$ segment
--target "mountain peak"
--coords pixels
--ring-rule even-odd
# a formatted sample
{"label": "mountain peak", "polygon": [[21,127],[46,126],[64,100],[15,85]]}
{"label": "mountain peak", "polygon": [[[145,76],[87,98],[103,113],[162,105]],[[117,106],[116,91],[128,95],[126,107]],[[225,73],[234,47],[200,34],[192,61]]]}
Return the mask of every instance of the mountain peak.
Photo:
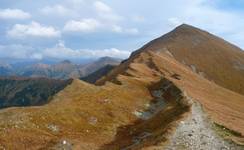
{"label": "mountain peak", "polygon": [[[172,35],[176,34],[179,35],[177,34],[188,35],[200,35],[204,34],[205,36],[208,35],[209,37],[209,32],[206,31],[197,27],[187,24],[182,24],[178,26],[173,30],[169,33],[169,35],[174,34]],[[212,34],[211,36],[213,36]]]}
{"label": "mountain peak", "polygon": [[102,61],[107,60],[113,60],[114,58],[108,56],[105,56],[100,58],[98,59]]}
{"label": "mountain peak", "polygon": [[180,25],[173,30],[172,32],[187,33],[199,32],[204,31],[200,29],[191,25],[186,24],[182,24]]}
{"label": "mountain peak", "polygon": [[32,65],[32,67],[37,68],[49,68],[50,66],[50,65],[42,63],[39,63]]}
{"label": "mountain peak", "polygon": [[104,57],[99,58],[97,62],[112,62],[110,61],[115,62],[120,62],[120,59],[112,57],[106,56]]}
{"label": "mountain peak", "polygon": [[64,60],[64,61],[59,62],[62,64],[71,64],[72,62],[68,60]]}
{"label": "mountain peak", "polygon": [[176,28],[195,28],[191,25],[187,24],[184,23],[180,25]]}

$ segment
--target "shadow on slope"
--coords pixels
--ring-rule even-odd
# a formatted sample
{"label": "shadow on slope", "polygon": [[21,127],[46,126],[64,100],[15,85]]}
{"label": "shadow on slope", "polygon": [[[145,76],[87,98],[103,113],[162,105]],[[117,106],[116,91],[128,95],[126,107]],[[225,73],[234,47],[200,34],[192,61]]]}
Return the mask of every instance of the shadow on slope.
{"label": "shadow on slope", "polygon": [[17,106],[23,107],[24,106],[33,106],[42,105],[48,103],[53,95],[57,93],[63,89],[69,84],[73,81],[71,80],[57,80],[42,78],[26,78],[12,77],[9,77],[5,78],[0,78],[0,108],[12,107]]}
{"label": "shadow on slope", "polygon": [[80,78],[82,80],[92,84],[95,84],[95,82],[104,76],[106,76],[110,71],[116,67],[115,65],[111,65],[109,64],[92,73],[84,77]]}
{"label": "shadow on slope", "polygon": [[129,125],[117,127],[117,133],[113,141],[102,146],[99,150],[115,150],[120,149],[124,150],[137,149],[148,146],[153,145],[160,141],[166,141],[166,136],[168,132],[172,129],[173,122],[181,118],[184,113],[190,111],[190,105],[186,99],[183,95],[182,91],[178,88],[170,81],[166,79],[161,79],[161,81],[152,85],[149,89],[151,92],[151,94],[154,98],[146,110],[141,110],[134,113],[139,119]]}

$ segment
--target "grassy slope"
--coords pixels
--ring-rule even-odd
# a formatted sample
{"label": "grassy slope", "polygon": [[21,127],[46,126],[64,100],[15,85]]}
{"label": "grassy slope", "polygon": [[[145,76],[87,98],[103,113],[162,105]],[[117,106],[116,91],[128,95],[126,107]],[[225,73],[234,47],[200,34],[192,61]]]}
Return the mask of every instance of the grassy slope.
{"label": "grassy slope", "polygon": [[89,83],[92,83],[93,84],[102,77],[108,74],[111,70],[115,68],[117,66],[111,65],[107,65],[90,74],[84,77],[80,78],[80,79]]}
{"label": "grassy slope", "polygon": [[[188,68],[168,56],[162,55],[152,54],[155,60],[154,61],[159,68],[163,68],[166,75],[179,87],[186,92],[189,96],[198,101],[202,103],[205,109],[210,113],[212,118],[216,122],[225,126],[235,131],[237,131],[244,135],[244,96],[224,88],[217,85],[194,73]],[[177,80],[171,77],[172,73],[176,73],[180,75],[181,80]],[[159,62],[164,58],[164,62]],[[170,73],[168,73],[164,70],[168,70]]]}
{"label": "grassy slope", "polygon": [[17,106],[29,106],[42,105],[48,103],[51,97],[63,89],[70,83],[71,83],[71,80],[54,80],[42,78],[18,78],[11,77],[7,78],[0,78],[0,108],[10,107]]}
{"label": "grassy slope", "polygon": [[[144,132],[146,129],[153,132],[154,137],[151,141],[163,140],[165,138],[163,133],[167,131],[170,124],[183,112],[177,112],[180,110],[173,96],[165,97],[170,103],[164,111],[160,112],[158,116],[152,120],[146,122],[139,120],[134,114],[135,111],[144,109],[146,104],[150,103],[153,99],[150,93],[150,89],[155,86],[162,78],[166,78],[171,81],[181,89],[185,94],[202,103],[204,107],[211,116],[214,121],[227,127],[244,135],[244,96],[231,91],[219,86],[192,72],[190,68],[180,63],[166,53],[152,52],[137,52],[127,61],[115,69],[107,76],[100,80],[97,84],[106,84],[102,86],[94,86],[81,81],[76,80],[62,91],[56,95],[51,103],[47,105],[39,107],[24,108],[13,108],[0,111],[0,144],[10,149],[35,149],[40,148],[47,149],[56,145],[63,140],[73,143],[74,149],[116,149],[121,145],[128,145],[130,141],[124,139],[131,139],[133,135],[139,132]],[[56,127],[58,131],[47,128],[51,125]],[[171,76],[178,74],[178,79]],[[168,91],[167,95],[173,92]],[[94,117],[97,122],[94,124]],[[163,125],[158,128],[158,124]],[[148,145],[154,143],[144,143]]]}
{"label": "grassy slope", "polygon": [[[112,141],[116,139],[132,137],[131,135],[116,135],[118,131],[121,127],[127,129],[127,125],[133,124],[137,122],[138,126],[135,127],[141,132],[146,128],[153,131],[158,128],[159,123],[162,122],[160,129],[164,131],[167,126],[162,119],[158,120],[156,116],[155,121],[158,124],[151,124],[151,129],[145,121],[140,121],[134,114],[135,111],[144,109],[146,104],[150,103],[152,99],[149,89],[154,83],[159,81],[162,78],[154,75],[154,71],[149,68],[146,64],[141,64],[140,68],[142,72],[138,72],[138,76],[118,76],[121,86],[113,83],[108,83],[104,86],[98,87],[75,79],[72,84],[67,87],[61,92],[56,95],[51,103],[47,105],[39,107],[25,108],[26,109],[17,108],[7,109],[0,112],[0,143],[5,147],[12,149],[24,149],[28,146],[29,149],[43,148],[46,149],[56,145],[62,141],[62,139],[72,142],[77,149],[88,149],[102,147],[107,148],[107,146],[113,149],[116,146],[127,145],[131,142],[130,140],[120,144],[114,143]],[[183,109],[174,109],[175,107],[179,107],[174,98],[168,92],[168,100],[173,102],[168,105],[168,109],[166,109],[164,115],[168,123],[174,120],[176,118],[170,116],[182,113]],[[51,125],[56,126],[59,130],[58,132],[54,132],[47,127]],[[95,125],[91,124],[89,120],[96,117],[97,121]],[[108,146],[106,144],[111,142]]]}
{"label": "grassy slope", "polygon": [[[183,90],[191,97],[196,100],[200,101],[209,112],[215,121],[235,131],[241,132],[244,136],[244,96],[224,88],[215,84],[193,72],[188,66],[182,64],[166,53],[161,53],[151,51],[147,52],[143,52],[139,55],[134,56],[134,59],[138,61],[139,63],[130,64],[132,60],[127,61],[130,63],[125,63],[114,70],[106,77],[97,82],[97,84],[103,84],[105,80],[110,80],[110,78],[114,78],[121,73],[126,74],[120,71],[126,68],[132,68],[126,72],[128,73],[138,75],[138,72],[148,72],[148,70],[142,69],[138,70],[141,63],[146,61],[150,68],[154,68],[163,76],[174,82],[175,84]],[[179,73],[181,80],[177,80],[171,76]]]}
{"label": "grassy slope", "polygon": [[147,45],[143,50],[150,50],[158,52],[158,53],[168,51],[173,55],[176,60],[189,66],[193,65],[198,73],[202,72],[208,79],[213,81],[219,85],[236,92],[244,95],[244,51],[222,39],[202,30],[193,27],[188,25],[181,25],[171,32],[163,36]]}
{"label": "grassy slope", "polygon": [[[98,149],[102,147],[104,149],[116,149],[120,145],[129,145],[129,140],[124,143],[117,143],[117,139],[130,139],[131,135],[124,135],[119,132],[122,128],[123,133],[130,133],[127,131],[140,128],[138,132],[143,132],[147,128],[151,126],[151,131],[155,131],[155,136],[159,133],[165,133],[167,124],[158,128],[154,127],[169,116],[173,120],[177,118],[179,112],[175,112],[177,107],[173,102],[168,106],[169,112],[161,116],[165,116],[158,121],[159,116],[149,124],[142,122],[138,124],[138,119],[133,113],[137,110],[143,109],[152,99],[149,90],[151,86],[155,86],[155,82],[159,81],[161,77],[165,77],[172,81],[190,96],[200,101],[211,115],[215,121],[243,134],[244,130],[243,126],[244,114],[242,107],[244,104],[242,96],[210,82],[194,73],[188,68],[179,63],[167,55],[160,55],[153,53],[143,53],[132,61],[123,74],[127,74],[117,76],[117,81],[120,85],[108,82],[103,86],[94,86],[78,80],[74,80],[72,84],[56,95],[54,99],[50,104],[40,107],[22,109],[18,108],[2,110],[0,114],[0,143],[6,147],[13,149],[15,148],[24,149],[28,146],[29,149],[43,148],[46,149],[54,146],[64,140],[66,140],[74,144],[74,148],[81,149]],[[56,126],[59,130],[54,132],[47,127],[51,125]],[[88,121],[95,117],[98,120],[95,125]],[[180,75],[180,80],[170,77],[176,73]],[[231,99],[231,102],[224,99]],[[19,140],[24,138],[26,140]]]}

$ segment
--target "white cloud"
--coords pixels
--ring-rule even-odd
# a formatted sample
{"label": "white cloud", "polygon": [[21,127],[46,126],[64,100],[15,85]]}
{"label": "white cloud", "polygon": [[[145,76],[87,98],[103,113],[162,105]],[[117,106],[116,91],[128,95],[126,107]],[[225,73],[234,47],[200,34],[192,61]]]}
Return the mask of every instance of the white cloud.
{"label": "white cloud", "polygon": [[113,30],[111,31],[118,33],[122,33],[123,31],[122,27],[117,25],[113,25],[111,29]]}
{"label": "white cloud", "polygon": [[100,26],[101,28],[101,23],[98,21],[94,19],[90,18],[88,19],[83,19],[79,21],[73,20],[68,21],[65,25],[64,27],[64,31],[81,32],[92,32],[96,31]]}
{"label": "white cloud", "polygon": [[[138,47],[142,44],[171,30],[182,23],[187,23],[203,29],[215,34],[244,48],[244,34],[243,29],[244,23],[243,10],[225,9],[217,7],[216,1],[221,2],[220,0],[171,0],[166,3],[161,0],[156,0],[152,3],[148,1],[135,0],[131,1],[122,1],[88,0],[62,0],[55,4],[47,2],[47,6],[38,11],[37,4],[33,5],[34,1],[27,4],[31,9],[30,13],[24,12],[27,8],[22,10],[16,9],[0,9],[0,19],[27,19],[31,17],[37,20],[41,20],[44,25],[35,22],[29,24],[19,23],[11,27],[8,23],[1,24],[1,32],[8,28],[7,35],[12,38],[35,37],[60,37],[62,33],[52,26],[46,26],[45,23],[57,25],[65,33],[72,32],[72,34],[79,32],[93,34],[93,36],[86,37],[88,43],[104,47],[101,41],[97,42],[93,40],[103,36],[110,36],[104,39],[104,43],[108,42],[118,44],[118,47],[126,45],[131,49]],[[59,53],[57,46],[48,49],[57,49],[52,53],[56,58],[60,54],[65,53],[69,56],[75,57],[82,54],[90,56],[93,55],[92,51],[98,53],[115,53],[116,49],[100,50],[75,50],[59,45],[60,50],[65,52]],[[5,49],[5,53],[1,52],[0,56],[7,54],[17,56],[39,58],[43,56],[42,52],[38,53],[30,51],[13,51],[8,53],[8,48],[12,49],[18,45],[12,46]],[[46,40],[35,42],[33,39],[34,43],[28,43],[36,49],[39,47],[47,47]],[[63,34],[64,39],[68,39],[70,45],[74,45],[75,40],[71,40],[78,37],[68,34]],[[7,43],[17,43],[12,39],[5,39],[3,34],[1,39]],[[128,36],[119,36],[121,35],[141,35],[136,37],[125,39]],[[124,52],[128,55],[127,51],[118,50],[120,54]],[[27,40],[16,42],[28,42]],[[36,13],[41,11],[41,15]],[[79,34],[81,37],[86,35]],[[18,3],[14,6],[18,7]],[[140,2],[140,7],[137,6]],[[36,43],[41,45],[34,45]],[[32,16],[29,14],[35,14]],[[45,53],[48,54],[47,50]],[[22,7],[25,2],[23,2]]]}
{"label": "white cloud", "polygon": [[9,45],[0,45],[0,57],[3,58],[8,58],[23,59],[27,59],[25,58],[32,59],[42,59],[42,55],[39,53],[35,51],[37,50],[33,48],[33,47],[25,45],[17,44],[13,44]]}
{"label": "white cloud", "polygon": [[63,21],[63,20],[72,19],[76,19],[85,16],[86,13],[91,14],[89,13],[92,13],[87,11],[91,11],[91,3],[89,7],[88,3],[89,4],[87,0],[61,0],[57,3],[52,5],[46,5],[46,6],[39,9],[39,13],[40,13],[46,17],[50,18],[55,17],[60,17],[59,19]]}
{"label": "white cloud", "polygon": [[40,53],[34,53],[30,55],[29,58],[34,59],[38,59],[39,60],[43,59],[43,55]]}
{"label": "white cloud", "polygon": [[133,34],[134,35],[139,34],[139,30],[136,28],[128,28],[130,29],[125,29],[125,33],[129,34]]}
{"label": "white cloud", "polygon": [[145,21],[146,20],[144,16],[139,15],[135,15],[131,17],[132,19],[132,21],[140,23]]}
{"label": "white cloud", "polygon": [[111,12],[109,13],[98,13],[99,18],[105,21],[105,22],[116,23],[114,22],[119,22],[125,19],[121,16],[116,14],[116,13]]}
{"label": "white cloud", "polygon": [[[242,31],[242,30],[244,23],[243,14],[242,12],[223,10],[225,9],[220,9],[216,7],[216,2],[218,1],[202,0],[197,0],[193,2],[189,0],[186,0],[182,6],[181,4],[178,10],[180,11],[176,11],[171,14],[165,14],[169,17],[168,22],[170,26],[174,26],[174,27],[182,23],[187,23],[197,27],[201,28],[219,36],[224,38],[229,41],[233,42],[238,45],[243,47],[244,46],[242,41],[244,40],[243,36],[239,36],[235,38],[234,37],[235,35],[239,35],[240,31]],[[171,8],[175,9],[172,5]],[[171,2],[173,3],[174,0]]]}
{"label": "white cloud", "polygon": [[104,22],[106,23],[101,23],[101,21],[91,18],[87,19],[83,19],[78,21],[74,20],[67,21],[63,29],[66,32],[79,32],[88,33],[102,31],[112,32],[116,33],[123,34],[135,35],[139,33],[139,30],[136,28],[124,28],[118,25],[109,25],[111,24]]}
{"label": "white cloud", "polygon": [[31,15],[27,12],[22,11],[24,10],[16,9],[0,9],[0,18],[3,19],[21,19],[19,20],[27,19],[31,18]]}
{"label": "white cloud", "polygon": [[94,4],[95,9],[99,12],[106,12],[107,13],[112,11],[112,10],[109,6],[104,3],[100,1],[95,1]]}
{"label": "white cloud", "polygon": [[80,5],[84,3],[84,0],[68,0],[68,2],[72,4],[78,6],[76,5]]}
{"label": "white cloud", "polygon": [[104,49],[100,50],[82,49],[72,49],[65,46],[64,42],[61,41],[55,45],[54,47],[48,48],[45,49],[41,51],[37,49],[27,45],[16,44],[8,45],[0,45],[0,57],[3,58],[25,59],[37,59],[39,60],[45,58],[70,59],[89,58],[97,58],[107,56],[119,58],[128,58],[131,52],[129,51],[120,50],[115,48]]}
{"label": "white cloud", "polygon": [[170,25],[174,27],[181,25],[183,22],[181,22],[178,18],[174,17],[168,19]]}
{"label": "white cloud", "polygon": [[13,44],[11,45],[1,45],[0,47],[0,51],[1,57],[5,57],[18,58],[26,58],[27,54],[28,54],[27,51],[28,51],[32,48],[21,45]]}
{"label": "white cloud", "polygon": [[63,42],[60,42],[52,48],[48,48],[43,51],[43,55],[44,57],[59,58],[65,59],[66,58],[72,59],[79,58],[97,58],[107,56],[121,58],[127,58],[130,54],[132,52],[128,51],[119,50],[115,48],[114,48],[99,50],[81,49],[76,50],[66,47]]}
{"label": "white cloud", "polygon": [[[43,8],[40,10],[43,14],[50,15],[54,14],[55,15],[59,15],[63,17],[69,17],[63,20],[67,20],[66,21],[63,28],[63,32],[80,32],[85,33],[104,32],[102,31],[109,32],[120,33],[132,35],[138,34],[139,32],[137,28],[130,28],[122,27],[116,24],[121,24],[123,17],[115,13],[115,12],[110,6],[105,3],[101,1],[92,1],[92,2],[81,0],[74,0],[72,1],[66,1],[62,2],[59,4],[51,6],[47,6]],[[83,16],[90,16],[90,18],[85,17]],[[78,8],[81,4],[82,8]]]}
{"label": "white cloud", "polygon": [[31,36],[34,37],[45,37],[49,38],[58,37],[61,35],[60,31],[56,30],[54,27],[50,26],[44,26],[38,23],[38,22],[33,21],[29,24],[15,24],[8,32],[7,30],[7,35],[12,38],[23,38]]}
{"label": "white cloud", "polygon": [[94,4],[93,4],[97,14],[101,20],[102,19],[105,20],[107,22],[113,22],[111,23],[117,22],[123,20],[123,17],[117,14],[113,11],[113,9],[103,2],[99,1],[95,1]]}
{"label": "white cloud", "polygon": [[67,15],[73,12],[71,11],[73,10],[71,10],[67,8],[62,5],[58,4],[58,5],[51,6],[47,6],[41,9],[40,10],[41,13],[46,15],[55,14],[62,16]]}
{"label": "white cloud", "polygon": [[122,28],[122,27],[117,25],[113,25],[111,29],[112,32],[123,34],[129,34],[134,35],[139,34],[139,30],[136,28]]}

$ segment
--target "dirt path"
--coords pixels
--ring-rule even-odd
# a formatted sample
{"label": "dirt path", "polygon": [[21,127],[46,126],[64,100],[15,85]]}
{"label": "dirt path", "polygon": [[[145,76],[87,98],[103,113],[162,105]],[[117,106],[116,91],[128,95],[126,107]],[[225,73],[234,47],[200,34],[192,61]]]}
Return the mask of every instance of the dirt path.
{"label": "dirt path", "polygon": [[170,139],[169,143],[166,147],[160,146],[153,147],[149,148],[146,149],[148,150],[244,150],[244,147],[239,146],[231,142],[225,140],[216,134],[213,128],[213,125],[209,120],[207,116],[203,111],[199,103],[194,103],[192,106],[192,114],[187,117],[183,122],[182,120],[173,135]]}

